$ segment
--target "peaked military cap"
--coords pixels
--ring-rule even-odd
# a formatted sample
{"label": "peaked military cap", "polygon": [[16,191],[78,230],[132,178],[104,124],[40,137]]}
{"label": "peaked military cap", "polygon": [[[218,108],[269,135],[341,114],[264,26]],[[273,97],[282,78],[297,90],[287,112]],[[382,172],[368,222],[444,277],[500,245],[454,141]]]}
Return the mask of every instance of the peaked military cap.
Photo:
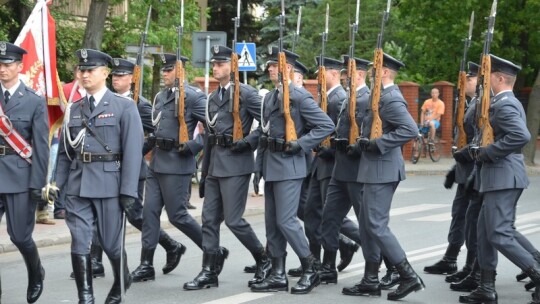
{"label": "peaked military cap", "polygon": [[469,61],[468,64],[468,74],[467,72],[466,76],[471,77],[477,76],[478,75],[479,67],[480,69],[479,65],[471,61]]}
{"label": "peaked military cap", "polygon": [[[268,48],[268,55],[269,55],[267,63],[277,63],[278,61],[278,56],[279,50],[277,46],[273,46]],[[294,66],[296,61],[299,57],[299,55],[285,49],[282,50],[285,54],[287,63],[288,63]]]}
{"label": "peaked military cap", "polygon": [[135,68],[135,64],[125,59],[121,58],[113,58],[112,63],[112,69],[111,74],[114,75],[124,75],[133,74],[134,68]]}
{"label": "peaked military cap", "polygon": [[[162,71],[169,71],[173,69],[174,69],[176,62],[177,58],[176,54],[172,54],[166,53],[160,55],[160,58],[162,62]],[[181,60],[184,65],[189,60],[187,57],[181,56]]]}
{"label": "peaked military cap", "polygon": [[508,75],[515,76],[516,76],[521,69],[521,67],[505,59],[498,57],[494,55],[490,54],[491,60],[491,72],[500,72]]}
{"label": "peaked military cap", "polygon": [[0,63],[12,63],[17,61],[21,61],[24,54],[27,54],[27,51],[20,47],[8,42],[0,41]]}
{"label": "peaked military cap", "polygon": [[[369,66],[373,63],[367,60],[355,57],[354,58],[354,59],[356,63],[356,69],[359,70],[367,71]],[[349,56],[350,55],[342,55],[343,61],[343,66],[345,70],[348,68]]]}
{"label": "peaked military cap", "polygon": [[211,50],[212,52],[212,57],[210,61],[211,62],[226,62],[231,60],[232,50],[232,49],[222,45],[214,45]]}
{"label": "peaked military cap", "polygon": [[399,71],[400,68],[405,67],[405,64],[402,62],[385,53],[383,56],[383,66],[395,71]]}
{"label": "peaked military cap", "polygon": [[76,55],[79,59],[78,67],[81,71],[94,69],[101,66],[107,67],[112,61],[112,57],[105,53],[97,50],[91,49],[80,49],[76,51]]}
{"label": "peaked military cap", "polygon": [[303,75],[307,74],[309,70],[308,69],[306,66],[299,61],[296,61],[294,65],[294,71],[299,73]]}
{"label": "peaked military cap", "polygon": [[[343,62],[329,57],[325,57],[323,58],[324,62],[324,67],[327,69],[341,70],[343,67]],[[318,67],[321,65],[320,60],[320,56],[316,56],[315,59],[317,67]]]}

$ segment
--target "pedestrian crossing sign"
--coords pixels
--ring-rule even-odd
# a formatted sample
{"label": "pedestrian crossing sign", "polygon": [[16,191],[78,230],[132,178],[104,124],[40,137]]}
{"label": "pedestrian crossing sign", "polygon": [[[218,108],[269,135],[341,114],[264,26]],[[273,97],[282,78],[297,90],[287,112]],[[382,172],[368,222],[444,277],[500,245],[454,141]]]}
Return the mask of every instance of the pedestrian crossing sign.
{"label": "pedestrian crossing sign", "polygon": [[256,63],[256,47],[255,43],[236,43],[236,51],[238,55],[239,59],[238,63],[239,71],[256,71],[257,68]]}

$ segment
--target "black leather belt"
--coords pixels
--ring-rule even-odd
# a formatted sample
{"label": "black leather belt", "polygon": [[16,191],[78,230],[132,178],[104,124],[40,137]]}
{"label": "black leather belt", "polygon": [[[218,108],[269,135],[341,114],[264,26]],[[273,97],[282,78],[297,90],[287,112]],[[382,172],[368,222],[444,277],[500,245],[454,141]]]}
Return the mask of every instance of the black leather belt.
{"label": "black leather belt", "polygon": [[340,138],[336,138],[331,140],[332,148],[334,148],[338,151],[342,152],[346,152],[347,151],[347,147],[349,144],[349,143],[348,139]]}
{"label": "black leather belt", "polygon": [[214,146],[229,147],[233,144],[233,139],[232,135],[224,134],[209,134],[208,137],[208,144]]}
{"label": "black leather belt", "polygon": [[269,137],[265,135],[261,135],[259,139],[259,141],[261,148],[266,148],[271,152],[283,152],[285,149],[285,139],[281,138],[275,138]]}
{"label": "black leather belt", "polygon": [[173,148],[177,148],[179,146],[178,142],[173,139],[156,137],[156,146],[161,149],[167,151],[169,151],[173,149]]}
{"label": "black leather belt", "polygon": [[77,160],[81,160],[85,163],[96,162],[118,161],[122,160],[122,154],[120,153],[95,153],[85,152],[82,154],[77,154]]}
{"label": "black leather belt", "polygon": [[14,149],[9,146],[6,146],[0,145],[0,157],[7,155],[18,155],[18,154]]}

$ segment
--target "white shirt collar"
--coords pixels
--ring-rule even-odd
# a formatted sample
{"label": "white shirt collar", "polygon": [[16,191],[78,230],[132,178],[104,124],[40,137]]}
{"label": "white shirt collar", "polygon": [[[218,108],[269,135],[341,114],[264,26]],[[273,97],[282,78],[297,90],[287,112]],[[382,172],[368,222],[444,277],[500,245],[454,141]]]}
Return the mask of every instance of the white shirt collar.
{"label": "white shirt collar", "polygon": [[386,85],[383,85],[383,89],[385,89],[391,86],[394,86],[394,83],[393,82]]}
{"label": "white shirt collar", "polygon": [[129,90],[124,93],[119,95],[126,97],[130,97],[131,93]]}
{"label": "white shirt collar", "polygon": [[96,107],[98,105],[107,91],[108,89],[105,85],[103,88],[94,94],[92,95],[88,94],[88,97],[93,96],[95,101],[94,103]]}
{"label": "white shirt collar", "polygon": [[333,90],[335,90],[338,86],[339,88],[340,84],[338,84],[336,85],[330,89],[328,90],[327,91],[327,96],[329,96]]}
{"label": "white shirt collar", "polygon": [[3,95],[6,90],[10,93],[11,98],[12,97],[16,94],[15,93],[19,87],[21,83],[20,81],[17,81],[15,85],[9,89],[7,89],[2,85],[1,84],[2,92]]}
{"label": "white shirt collar", "polygon": [[508,92],[512,92],[512,90],[504,90],[500,92],[495,95],[496,96],[500,95],[500,94]]}
{"label": "white shirt collar", "polygon": [[363,88],[367,86],[366,85],[365,83],[361,85],[356,88],[356,90],[357,92]]}

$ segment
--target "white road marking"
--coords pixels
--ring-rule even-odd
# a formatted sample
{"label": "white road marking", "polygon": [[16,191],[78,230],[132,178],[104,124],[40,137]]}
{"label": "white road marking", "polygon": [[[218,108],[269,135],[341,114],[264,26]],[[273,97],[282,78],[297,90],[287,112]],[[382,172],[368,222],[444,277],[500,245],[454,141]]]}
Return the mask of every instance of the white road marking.
{"label": "white road marking", "polygon": [[446,212],[444,213],[440,213],[427,216],[420,217],[409,219],[407,220],[410,221],[414,221],[433,222],[439,222],[450,221],[452,218],[450,212]]}
{"label": "white road marking", "polygon": [[204,304],[238,304],[245,303],[247,302],[256,300],[270,296],[271,296],[275,293],[262,293],[249,292],[245,293],[242,293],[227,297],[222,298],[215,300],[207,302],[202,303]]}

